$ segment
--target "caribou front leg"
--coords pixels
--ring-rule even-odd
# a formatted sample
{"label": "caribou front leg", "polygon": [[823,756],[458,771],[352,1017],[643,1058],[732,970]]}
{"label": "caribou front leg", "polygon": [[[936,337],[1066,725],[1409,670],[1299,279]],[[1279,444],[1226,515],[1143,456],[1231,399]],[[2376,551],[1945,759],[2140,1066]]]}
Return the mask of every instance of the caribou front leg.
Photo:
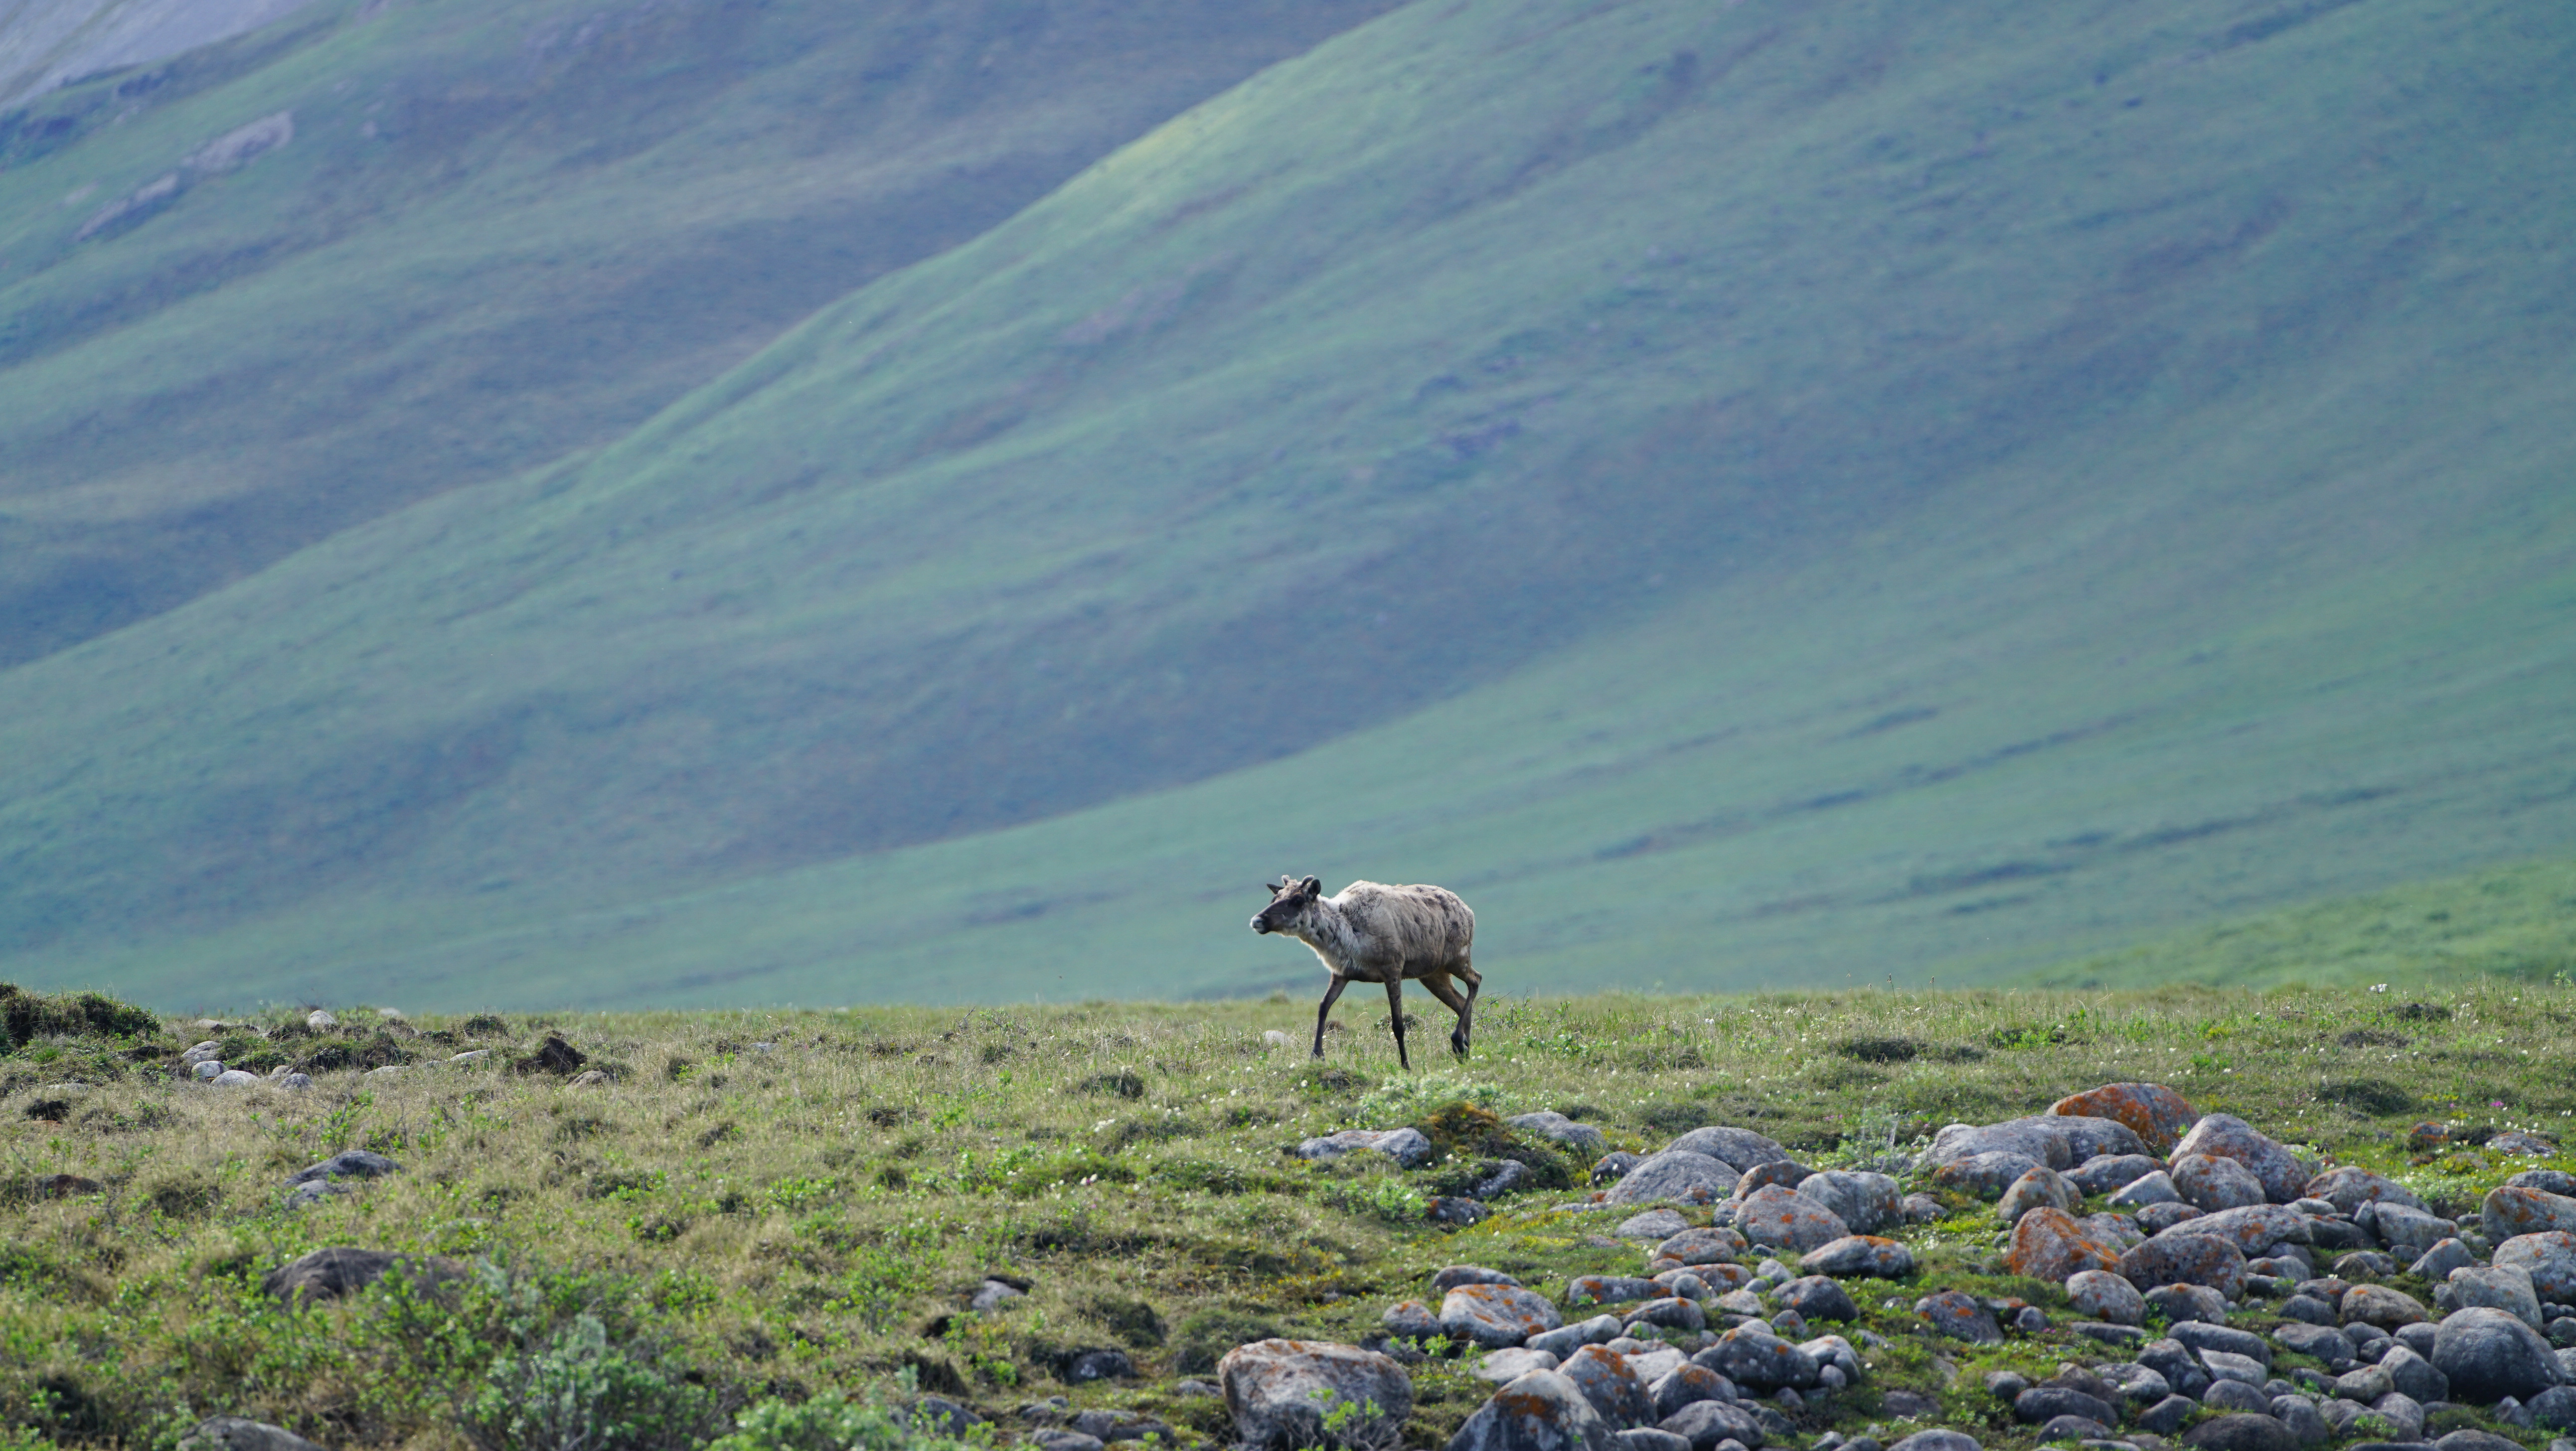
{"label": "caribou front leg", "polygon": [[1319,1006],[1313,1043],[1313,1058],[1320,1059],[1324,1056],[1323,1047],[1325,1030],[1330,1010],[1348,984],[1348,979],[1335,974]]}

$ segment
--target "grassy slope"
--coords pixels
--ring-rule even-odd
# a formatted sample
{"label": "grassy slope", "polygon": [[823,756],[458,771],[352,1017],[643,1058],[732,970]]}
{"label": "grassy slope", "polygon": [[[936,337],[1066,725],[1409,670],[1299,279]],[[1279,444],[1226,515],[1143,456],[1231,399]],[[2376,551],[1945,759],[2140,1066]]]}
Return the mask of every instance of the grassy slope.
{"label": "grassy slope", "polygon": [[[1624,1214],[1559,1215],[1562,1186],[1516,1196],[1471,1231],[1437,1232],[1411,1216],[1481,1154],[1408,1175],[1366,1161],[1310,1170],[1279,1148],[1338,1126],[1424,1123],[1461,1096],[1507,1113],[1554,1107],[1602,1127],[1616,1148],[1648,1149],[1703,1121],[1752,1125],[1823,1167],[1864,1162],[1955,1120],[1992,1121],[2105,1081],[2157,1080],[2333,1160],[2399,1174],[2439,1206],[2463,1206],[2528,1161],[2464,1152],[2409,1163],[2401,1139],[2417,1118],[2567,1136],[2576,1104],[2576,1003],[2565,993],[2468,989],[2416,1001],[2354,992],[1974,993],[1547,1000],[1489,1006],[1470,1065],[1397,1074],[1374,1003],[1345,1005],[1327,1076],[1260,1034],[1303,1027],[1303,1004],[561,1016],[552,1026],[626,1077],[599,1090],[499,1070],[542,1038],[544,1021],[417,1023],[449,1041],[375,1039],[373,1012],[341,1008],[346,1033],[288,1036],[286,1013],[222,1032],[227,1057],[257,1069],[337,1051],[435,1058],[470,1044],[500,1050],[480,1068],[417,1067],[390,1079],[324,1070],[310,1093],[176,1089],[166,1069],[200,1030],[181,1024],[135,1045],[43,1040],[0,1060],[0,1434],[32,1428],[64,1444],[164,1445],[206,1413],[254,1414],[344,1446],[458,1447],[457,1413],[494,1359],[590,1310],[641,1364],[742,1401],[885,1383],[900,1366],[992,1414],[1047,1394],[1153,1413],[1222,1445],[1222,1403],[1179,1396],[1174,1383],[1238,1340],[1272,1332],[1355,1341],[1446,1263],[1495,1264],[1553,1296],[1572,1273],[1635,1272],[1638,1250],[1601,1237]],[[1877,1347],[1871,1388],[1939,1392],[1944,1379],[1904,1308],[1933,1287],[2027,1296],[2066,1323],[2062,1290],[1980,1274],[1994,1222],[1987,1207],[1954,1197],[1955,1219],[1908,1234],[1923,1272],[1860,1300]],[[409,1300],[386,1291],[298,1313],[262,1298],[257,1275],[328,1243],[445,1254],[493,1267],[453,1299]],[[1982,1392],[1981,1372],[2108,1355],[2063,1330],[1957,1356],[1963,1373],[1940,1418],[2008,1451],[2037,1444]],[[333,1151],[364,1145],[394,1156],[405,1171],[299,1214],[277,1208],[284,1175]],[[1419,1366],[1406,1447],[1436,1447],[1489,1392],[1455,1364]],[[1052,1354],[1074,1346],[1125,1345],[1143,1372],[1136,1382],[1062,1386]],[[957,1314],[964,1293],[995,1272],[1028,1279],[1029,1300],[990,1318]],[[1800,1413],[1798,1440],[1879,1420],[1863,1392]],[[63,1171],[99,1181],[101,1194],[31,1199],[34,1178]],[[66,1103],[59,1124],[22,1114],[48,1093]],[[2274,1306],[2250,1300],[2232,1322],[2266,1328]]]}
{"label": "grassy slope", "polygon": [[[353,523],[613,439],[849,289],[987,230],[1114,146],[1234,81],[1384,7],[1386,0],[1229,5],[1057,3],[666,5],[610,12],[571,3],[444,0],[418,5],[319,4],[257,34],[67,89],[0,119],[0,487],[0,663],[17,663],[184,602]],[[177,199],[82,240],[99,209],[167,174],[206,139],[279,110],[294,114],[294,141],[225,175],[195,176]]]}
{"label": "grassy slope", "polygon": [[[862,292],[582,469],[487,489],[351,535],[195,609],[10,676],[8,807],[11,928],[48,977],[99,976],[169,999],[401,978],[460,1002],[1225,991],[1312,971],[1239,933],[1251,880],[1279,868],[1451,881],[1487,913],[1487,960],[1530,982],[1768,982],[2007,967],[2261,904],[2563,849],[2571,833],[2550,709],[2567,691],[2566,272],[2545,216],[2561,95],[2541,82],[2569,37],[2508,10],[2338,10],[2290,27],[2217,3],[2143,20],[2127,9],[1844,16],[1640,5],[1554,29],[1520,6],[1395,14],[1178,120],[979,243]],[[843,864],[801,865],[1162,788],[1082,815]],[[1309,754],[1299,747],[1457,695]]]}

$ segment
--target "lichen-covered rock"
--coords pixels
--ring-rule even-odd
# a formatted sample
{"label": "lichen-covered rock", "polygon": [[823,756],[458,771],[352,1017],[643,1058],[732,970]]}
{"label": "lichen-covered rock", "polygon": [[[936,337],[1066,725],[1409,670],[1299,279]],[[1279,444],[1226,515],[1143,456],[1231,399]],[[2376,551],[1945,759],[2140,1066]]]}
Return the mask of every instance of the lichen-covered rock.
{"label": "lichen-covered rock", "polygon": [[1822,1274],[1811,1274],[1789,1282],[1774,1291],[1775,1298],[1806,1320],[1847,1322],[1858,1319],[1860,1312],[1847,1291],[1835,1280]]}
{"label": "lichen-covered rock", "polygon": [[1508,1286],[1519,1286],[1520,1282],[1514,1277],[1504,1272],[1486,1267],[1471,1265],[1451,1265],[1436,1271],[1430,1280],[1433,1292],[1443,1294],[1462,1285],[1475,1284],[1496,1284]]}
{"label": "lichen-covered rock", "polygon": [[1608,1343],[1624,1334],[1624,1324],[1617,1315],[1603,1314],[1531,1336],[1524,1348],[1547,1351],[1560,1360],[1586,1345]]}
{"label": "lichen-covered rock", "polygon": [[1912,1275],[1916,1263],[1911,1250],[1900,1242],[1874,1235],[1848,1235],[1833,1240],[1802,1255],[1798,1267],[1812,1275],[1850,1277],[1871,1276],[1896,1279]]}
{"label": "lichen-covered rock", "polygon": [[1983,1303],[1962,1291],[1944,1290],[1918,1300],[1913,1312],[1925,1320],[1941,1335],[1975,1344],[1999,1344],[2003,1338],[2000,1327]]}
{"label": "lichen-covered rock", "polygon": [[1662,1284],[1650,1278],[1588,1275],[1575,1277],[1568,1282],[1565,1297],[1568,1306],[1595,1304],[1620,1304],[1663,1297],[1665,1292]]}
{"label": "lichen-covered rock", "polygon": [[1995,1150],[1965,1156],[1934,1167],[1932,1178],[1937,1186],[1988,1198],[1997,1198],[2022,1176],[2044,1165],[2029,1155],[2009,1150]]}
{"label": "lichen-covered rock", "polygon": [[2349,1339],[2339,1331],[2324,1326],[2298,1322],[2281,1324],[2272,1331],[2273,1339],[2283,1347],[2331,1365],[2352,1360],[2354,1356],[2354,1347]]}
{"label": "lichen-covered rock", "polygon": [[1382,1317],[1382,1326],[1390,1337],[1406,1340],[1426,1340],[1443,1333],[1439,1316],[1421,1300],[1404,1300],[1390,1307]]}
{"label": "lichen-covered rock", "polygon": [[1775,1185],[1757,1191],[1738,1205],[1734,1223],[1752,1243],[1806,1252],[1851,1234],[1849,1227],[1828,1208],[1792,1190]]}
{"label": "lichen-covered rock", "polygon": [[2424,1356],[2406,1345],[2394,1345],[2385,1352],[2376,1368],[2388,1374],[2393,1390],[2421,1403],[2449,1400],[2448,1378]]}
{"label": "lichen-covered rock", "polygon": [[1691,1362],[1672,1368],[1648,1387],[1655,1414],[1655,1423],[1660,1424],[1688,1405],[1703,1401],[1733,1401],[1739,1392],[1732,1382],[1715,1370]]}
{"label": "lichen-covered rock", "polygon": [[2082,1195],[2064,1175],[2045,1167],[2034,1167],[2008,1186],[1996,1205],[1996,1215],[2007,1225],[2014,1224],[2032,1209],[2047,1208],[2070,1212],[2081,1208]]}
{"label": "lichen-covered rock", "polygon": [[[1371,1446],[1393,1443],[1414,1406],[1411,1382],[1403,1367],[1390,1357],[1350,1345],[1271,1338],[1237,1347],[1220,1360],[1218,1376],[1240,1444],[1262,1451],[1291,1451],[1324,1445]],[[1326,1418],[1349,1406],[1338,1434],[1326,1432]]]}
{"label": "lichen-covered rock", "polygon": [[1669,1149],[1640,1161],[1608,1191],[1605,1202],[1612,1204],[1644,1203],[1661,1200],[1704,1202],[1731,1193],[1741,1175],[1732,1166],[1712,1156],[1684,1149]]}
{"label": "lichen-covered rock", "polygon": [[2121,1250],[2097,1239],[2083,1223],[2059,1208],[2035,1208],[2022,1215],[2014,1230],[2006,1266],[2015,1274],[2062,1283],[2070,1276],[2083,1271],[2115,1269],[2122,1262]]}
{"label": "lichen-covered rock", "polygon": [[1942,1428],[1935,1428],[1914,1433],[1896,1442],[1888,1451],[1983,1451],[1978,1442],[1961,1432]]}
{"label": "lichen-covered rock", "polygon": [[2576,1199],[2533,1188],[2508,1185],[2489,1192],[2482,1207],[2482,1221],[2490,1237],[2513,1237],[2553,1231],[2576,1232]]}
{"label": "lichen-covered rock", "polygon": [[1826,1171],[1808,1176],[1795,1186],[1798,1192],[1828,1208],[1856,1234],[1873,1234],[1903,1222],[1903,1203],[1899,1185],[1889,1176],[1873,1172]]}
{"label": "lichen-covered rock", "polygon": [[2233,1300],[2242,1292],[2246,1272],[2244,1255],[2230,1239],[2184,1232],[2188,1225],[2154,1237],[2120,1255],[2116,1272],[2142,1291],[2175,1284],[2206,1286]]}
{"label": "lichen-covered rock", "polygon": [[2174,1324],[2195,1321],[2218,1324],[2226,1319],[2228,1300],[2216,1289],[2205,1286],[2177,1283],[2157,1287],[2143,1293],[2151,1312]]}
{"label": "lichen-covered rock", "polygon": [[[1447,1451],[1612,1451],[1613,1429],[1598,1413],[1575,1383],[1556,1371],[1534,1371],[1505,1385],[1469,1418],[1447,1444]],[[1384,1444],[1395,1444],[1396,1434],[1390,1429]]]}
{"label": "lichen-covered rock", "polygon": [[2260,1337],[2250,1332],[2212,1323],[2176,1325],[2169,1333],[2171,1339],[2199,1354],[2204,1365],[2217,1375],[2218,1367],[2207,1359],[2213,1352],[2234,1355],[2251,1364],[2254,1372],[2235,1376],[2259,1387],[2264,1383],[2273,1359],[2270,1346]]}
{"label": "lichen-covered rock", "polygon": [[[1767,1437],[1762,1423],[1745,1408],[1732,1402],[1704,1400],[1687,1404],[1660,1423],[1658,1429],[1683,1437],[1694,1451],[1715,1451],[1726,1442],[1732,1441],[1748,1448],[1760,1448]],[[1458,1451],[1453,1441],[1451,1451]]]}
{"label": "lichen-covered rock", "polygon": [[2203,1154],[2232,1159],[2244,1165],[2263,1185],[2270,1202],[2285,1205],[2303,1196],[2306,1184],[2317,1175],[2315,1169],[2282,1145],[2231,1114],[2210,1114],[2198,1120],[2169,1153],[2169,1163],[2177,1164],[2186,1157]]}
{"label": "lichen-covered rock", "polygon": [[1575,1383],[1598,1413],[1614,1430],[1652,1424],[1656,1419],[1648,1386],[1633,1370],[1626,1356],[1600,1346],[1585,1346],[1560,1364],[1557,1372]]}
{"label": "lichen-covered rock", "polygon": [[2454,1270],[2447,1278],[2455,1309],[2482,1307],[2503,1310],[2537,1331],[2545,1324],[2531,1274],[2526,1270],[2512,1264],[2484,1268],[2472,1265]]}
{"label": "lichen-covered rock", "polygon": [[2374,1233],[2393,1250],[2401,1251],[2409,1261],[2441,1239],[2453,1236],[2457,1230],[2453,1222],[2394,1201],[2380,1200],[2367,1203],[2355,1216],[2356,1222]]}
{"label": "lichen-covered rock", "polygon": [[2072,1273],[2065,1281],[2066,1290],[2076,1314],[2098,1321],[2118,1325],[2143,1325],[2145,1307],[2142,1294],[2132,1283],[2114,1271],[2089,1268]]}
{"label": "lichen-covered rock", "polygon": [[2136,1209],[2135,1216],[2139,1225],[2151,1235],[2166,1232],[2182,1222],[2203,1217],[2203,1210],[2178,1202],[2147,1204]]}
{"label": "lichen-covered rock", "polygon": [[2143,1154],[2096,1156],[2067,1173],[2067,1179],[2086,1195],[2109,1194],[2151,1174],[2161,1172],[2163,1166],[2157,1159]]}
{"label": "lichen-covered rock", "polygon": [[2337,1307],[2340,1318],[2345,1325],[2367,1324],[2389,1330],[2429,1318],[2423,1305],[2412,1297],[2390,1287],[2375,1285],[2357,1285],[2346,1291]]}
{"label": "lichen-covered rock", "polygon": [[2108,1202],[2117,1209],[2141,1209],[2154,1205],[2177,1204],[2181,1202],[2179,1192],[2169,1174],[2161,1168],[2133,1180],[2110,1194]]}
{"label": "lichen-covered rock", "polygon": [[1676,1211],[1669,1208],[1655,1208],[1630,1217],[1619,1224],[1613,1232],[1617,1237],[1627,1239],[1664,1240],[1689,1228],[1688,1222]]}
{"label": "lichen-covered rock", "polygon": [[1489,1351],[1475,1364],[1474,1373],[1478,1378],[1494,1385],[1502,1385],[1534,1371],[1558,1369],[1562,1358],[1552,1350],[1530,1346]]}
{"label": "lichen-covered rock", "polygon": [[2485,1406],[2504,1398],[2529,1399],[2566,1379],[2566,1371],[2540,1333],[2499,1309],[2477,1307],[2443,1317],[2432,1342],[2432,1368],[2449,1377],[2452,1397]]}
{"label": "lichen-covered rock", "polygon": [[2415,1259],[2408,1271],[2411,1276],[2435,1283],[2446,1281],[2454,1270],[2475,1265],[2475,1257],[2458,1238],[2447,1238],[2436,1243]]}
{"label": "lichen-covered rock", "polygon": [[1704,1126],[1680,1135],[1666,1146],[1666,1151],[1690,1152],[1719,1160],[1740,1173],[1761,1164],[1786,1160],[1791,1157],[1784,1147],[1765,1136],[1749,1130],[1727,1126]]}
{"label": "lichen-covered rock", "polygon": [[2249,1168],[2233,1159],[2207,1154],[2195,1154],[2178,1157],[2168,1172],[2182,1201],[2211,1212],[2264,1204],[2269,1201],[2265,1187]]}
{"label": "lichen-covered rock", "polygon": [[1382,1154],[1406,1168],[1419,1168],[1431,1162],[1435,1152],[1431,1141],[1419,1131],[1410,1127],[1382,1131],[1353,1129],[1301,1142],[1294,1151],[1298,1157],[1316,1161],[1330,1161],[1352,1152],[1368,1150]]}
{"label": "lichen-covered rock", "polygon": [[2250,1258],[2265,1253],[2270,1246],[2283,1243],[2306,1244],[2311,1237],[2309,1218],[2283,1206],[2259,1205],[2203,1213],[2170,1233],[2229,1239],[2241,1253]]}
{"label": "lichen-covered rock", "polygon": [[2076,1415],[2106,1426],[2117,1423],[2117,1412],[2105,1401],[2082,1391],[2062,1386],[2036,1386],[2019,1392],[2013,1400],[2012,1411],[2016,1419],[2028,1424],[2044,1423],[2062,1415]]}
{"label": "lichen-covered rock", "polygon": [[1723,1375],[1739,1386],[1766,1393],[1783,1388],[1804,1389],[1817,1385],[1820,1368],[1813,1355],[1757,1326],[1744,1326],[1727,1332],[1716,1344],[1693,1357],[1694,1361]]}
{"label": "lichen-covered rock", "polygon": [[1517,1286],[1476,1284],[1454,1287],[1444,1297],[1439,1314],[1442,1330],[1454,1340],[1468,1341],[1487,1348],[1519,1347],[1531,1336],[1559,1328],[1562,1322],[1555,1305],[1544,1297]]}
{"label": "lichen-covered rock", "polygon": [[1658,1259],[1670,1259],[1687,1266],[1735,1262],[1749,1247],[1743,1235],[1728,1227],[1688,1229],[1670,1237],[1656,1246],[1652,1256]]}
{"label": "lichen-covered rock", "polygon": [[2541,1298],[2555,1304],[2576,1304],[2576,1232],[2553,1230],[2514,1236],[2495,1246],[2493,1265],[2520,1269],[2529,1274],[2536,1292]]}
{"label": "lichen-covered rock", "polygon": [[2350,1217],[2365,1203],[2383,1199],[2401,1203],[2420,1210],[2430,1209],[2413,1191],[2387,1177],[2353,1166],[2344,1166],[2330,1170],[2311,1179],[2304,1187],[2305,1195],[2332,1203],[2339,1214]]}
{"label": "lichen-covered rock", "polygon": [[1670,1296],[1644,1302],[1628,1312],[1625,1319],[1629,1326],[1646,1325],[1686,1332],[1696,1332],[1706,1327],[1705,1314],[1697,1302],[1686,1297]]}
{"label": "lichen-covered rock", "polygon": [[1557,1143],[1585,1159],[1596,1158],[1607,1149],[1607,1138],[1598,1128],[1572,1120],[1563,1114],[1551,1111],[1542,1111],[1515,1116],[1505,1121],[1512,1127]]}
{"label": "lichen-covered rock", "polygon": [[1614,1451],[1690,1451],[1690,1442],[1685,1438],[1652,1426],[1628,1428],[1614,1432],[1611,1439]]}
{"label": "lichen-covered rock", "polygon": [[1988,1153],[2001,1152],[2017,1154],[2061,1172],[2097,1156],[2144,1152],[2145,1144],[2133,1130],[2111,1119],[2069,1115],[2037,1115],[1989,1125],[1952,1124],[1941,1129],[1917,1167],[1943,1166]]}
{"label": "lichen-covered rock", "polygon": [[2198,1116],[2178,1093],[2162,1085],[2143,1083],[2118,1083],[2062,1098],[2049,1110],[2053,1115],[2105,1119],[2122,1124],[2137,1136],[2146,1152],[2165,1154],[2193,1124]]}

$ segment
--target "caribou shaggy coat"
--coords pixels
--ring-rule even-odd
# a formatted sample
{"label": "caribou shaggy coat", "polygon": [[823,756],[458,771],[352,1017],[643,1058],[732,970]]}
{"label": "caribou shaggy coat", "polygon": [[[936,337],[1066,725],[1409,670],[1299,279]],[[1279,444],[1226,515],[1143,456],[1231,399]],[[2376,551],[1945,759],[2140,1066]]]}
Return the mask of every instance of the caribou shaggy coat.
{"label": "caribou shaggy coat", "polygon": [[1323,897],[1317,877],[1289,877],[1269,887],[1273,901],[1250,922],[1256,934],[1285,933],[1309,945],[1332,976],[1319,1008],[1312,1053],[1322,1057],[1324,1031],[1333,1004],[1351,981],[1383,983],[1387,989],[1392,1027],[1402,1066],[1409,1069],[1401,997],[1402,982],[1415,979],[1456,1014],[1457,1023],[1449,1041],[1461,1058],[1469,1052],[1473,1005],[1481,980],[1470,964],[1475,915],[1455,894],[1436,886],[1352,882],[1335,897]]}

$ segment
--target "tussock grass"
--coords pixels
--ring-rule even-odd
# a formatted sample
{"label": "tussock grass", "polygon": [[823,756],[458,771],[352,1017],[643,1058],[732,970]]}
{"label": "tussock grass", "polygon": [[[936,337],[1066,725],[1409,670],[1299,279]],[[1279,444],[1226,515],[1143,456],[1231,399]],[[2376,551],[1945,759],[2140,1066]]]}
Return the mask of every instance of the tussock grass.
{"label": "tussock grass", "polygon": [[[1239,1341],[1275,1332],[1356,1341],[1440,1263],[1492,1263],[1554,1290],[1566,1274],[1634,1269],[1635,1253],[1602,1237],[1610,1217],[1558,1209],[1579,1193],[1542,1190],[1454,1234],[1420,1221],[1420,1200],[1491,1152],[1543,1153],[1485,1118],[1550,1107],[1600,1125],[1618,1148],[1645,1149],[1703,1121],[1759,1127],[1817,1164],[1883,1161],[1948,1121],[2016,1115],[2105,1080],[2156,1079],[2335,1159],[2401,1172],[2440,1202],[2463,1203],[2516,1167],[2471,1149],[2410,1163],[2401,1144],[2410,1122],[2576,1130],[2576,993],[2523,986],[2416,995],[2343,991],[1975,992],[1488,1001],[1471,1060],[1398,1073],[1380,1012],[1342,1010],[1321,1065],[1262,1036],[1308,1019],[1304,1002],[536,1016],[403,1022],[349,1009],[336,1032],[305,1033],[299,1013],[270,1012],[225,1029],[40,1037],[0,1062],[0,1422],[70,1444],[163,1444],[207,1413],[254,1414],[338,1445],[462,1446],[476,1396],[590,1334],[714,1426],[752,1406],[909,1382],[999,1411],[1046,1393],[1154,1412],[1189,1437],[1223,1432],[1221,1403],[1174,1390]],[[343,1302],[289,1309],[260,1293],[259,1276],[300,1253],[339,1243],[452,1259],[461,1280],[387,1284]],[[414,1062],[389,1076],[325,1068],[309,1090],[209,1090],[172,1081],[178,1051],[202,1036],[286,1064],[396,1050]],[[1428,1170],[1405,1175],[1368,1155],[1317,1167],[1281,1149],[1339,1126],[1435,1125],[1461,1149]],[[281,1208],[288,1173],[347,1147],[385,1152],[405,1170],[298,1213]],[[2047,1303],[2051,1291],[1981,1276],[1987,1221],[1967,1203],[1921,1246],[1930,1273]],[[1408,1444],[1434,1444],[1482,1398],[1460,1365],[1430,1364]],[[1124,1350],[1139,1380],[1065,1386],[1068,1356],[1092,1347]],[[605,1084],[519,1069],[551,1032],[580,1049]],[[1884,1360],[1882,1386],[1935,1375],[1928,1350],[1901,1342]],[[1027,1285],[1027,1296],[987,1315],[963,1307],[988,1275]],[[96,1181],[99,1192],[48,1198],[38,1179],[65,1172]],[[1894,1334],[1909,1317],[1870,1296],[1871,1323]],[[73,1105],[58,1121],[26,1116],[47,1094]],[[497,1050],[472,1066],[433,1062],[470,1046]],[[1832,1414],[1867,1419],[1865,1395]]]}

